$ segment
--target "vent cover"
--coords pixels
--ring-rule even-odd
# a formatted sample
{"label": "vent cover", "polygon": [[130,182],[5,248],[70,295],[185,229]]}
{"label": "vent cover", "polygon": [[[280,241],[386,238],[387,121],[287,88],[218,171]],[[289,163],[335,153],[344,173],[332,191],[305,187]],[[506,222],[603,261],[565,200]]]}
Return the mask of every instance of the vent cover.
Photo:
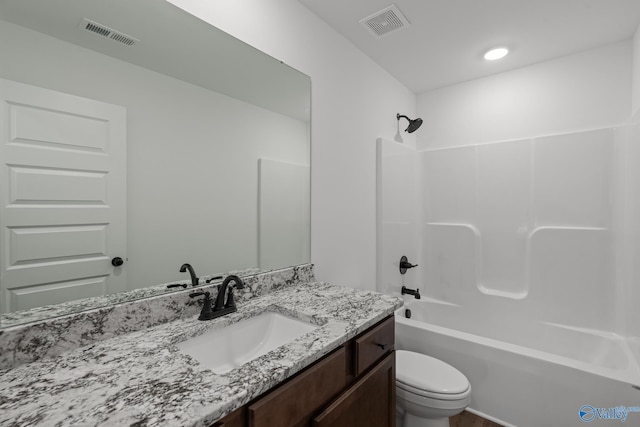
{"label": "vent cover", "polygon": [[94,33],[110,39],[124,45],[131,46],[140,41],[140,40],[134,37],[128,35],[86,18],[83,18],[80,24],[80,28],[90,31]]}
{"label": "vent cover", "polygon": [[402,13],[395,4],[394,4],[359,21],[362,25],[366,27],[369,32],[376,37],[379,38],[406,27],[411,24]]}

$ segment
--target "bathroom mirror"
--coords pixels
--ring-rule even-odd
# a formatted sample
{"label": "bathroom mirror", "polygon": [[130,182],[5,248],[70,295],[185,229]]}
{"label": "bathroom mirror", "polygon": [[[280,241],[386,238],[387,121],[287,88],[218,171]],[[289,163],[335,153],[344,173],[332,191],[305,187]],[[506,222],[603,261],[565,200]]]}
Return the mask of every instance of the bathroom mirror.
{"label": "bathroom mirror", "polygon": [[[0,95],[3,101],[0,201],[2,298],[0,312],[5,315],[39,306],[104,295],[118,295],[118,301],[156,294],[132,290],[153,288],[160,292],[174,291],[158,284],[189,280],[189,274],[178,272],[183,263],[191,263],[199,277],[238,272],[247,274],[308,263],[310,256],[310,79],[302,73],[240,41],[163,0],[0,0]],[[111,163],[93,163],[109,156]]]}

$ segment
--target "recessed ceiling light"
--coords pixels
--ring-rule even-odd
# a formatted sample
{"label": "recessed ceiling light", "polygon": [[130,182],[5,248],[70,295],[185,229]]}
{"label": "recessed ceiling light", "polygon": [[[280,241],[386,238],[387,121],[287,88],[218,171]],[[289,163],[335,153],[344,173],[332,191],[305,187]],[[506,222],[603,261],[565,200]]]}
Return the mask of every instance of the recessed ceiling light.
{"label": "recessed ceiling light", "polygon": [[509,52],[508,48],[504,47],[496,47],[498,48],[493,48],[487,51],[484,55],[484,59],[487,60],[491,61],[500,59],[506,56]]}

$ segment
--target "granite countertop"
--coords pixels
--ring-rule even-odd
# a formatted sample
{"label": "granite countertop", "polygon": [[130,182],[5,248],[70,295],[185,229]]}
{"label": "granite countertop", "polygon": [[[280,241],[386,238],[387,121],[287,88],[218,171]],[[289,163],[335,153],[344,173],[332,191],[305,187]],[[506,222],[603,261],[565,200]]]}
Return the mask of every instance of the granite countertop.
{"label": "granite countertop", "polygon": [[[318,282],[313,282],[279,290],[238,304],[238,312],[214,320],[203,322],[194,317],[175,321],[88,345],[55,357],[22,365],[10,370],[0,371],[0,426],[130,425],[143,426],[207,426],[278,384],[392,313],[403,304],[401,298]],[[274,311],[314,323],[321,326],[298,339],[225,374],[215,374],[178,350],[175,344],[210,329],[222,327],[267,311]]]}

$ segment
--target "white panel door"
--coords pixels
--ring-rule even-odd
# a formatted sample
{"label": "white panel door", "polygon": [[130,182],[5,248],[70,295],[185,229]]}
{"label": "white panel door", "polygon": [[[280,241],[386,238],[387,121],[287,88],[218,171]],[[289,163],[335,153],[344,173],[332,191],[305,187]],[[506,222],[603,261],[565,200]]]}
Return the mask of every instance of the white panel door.
{"label": "white panel door", "polygon": [[0,100],[2,104],[0,122],[0,313],[8,312],[126,290],[125,266],[114,267],[111,262],[114,257],[126,258],[126,108],[7,80],[0,79]]}

